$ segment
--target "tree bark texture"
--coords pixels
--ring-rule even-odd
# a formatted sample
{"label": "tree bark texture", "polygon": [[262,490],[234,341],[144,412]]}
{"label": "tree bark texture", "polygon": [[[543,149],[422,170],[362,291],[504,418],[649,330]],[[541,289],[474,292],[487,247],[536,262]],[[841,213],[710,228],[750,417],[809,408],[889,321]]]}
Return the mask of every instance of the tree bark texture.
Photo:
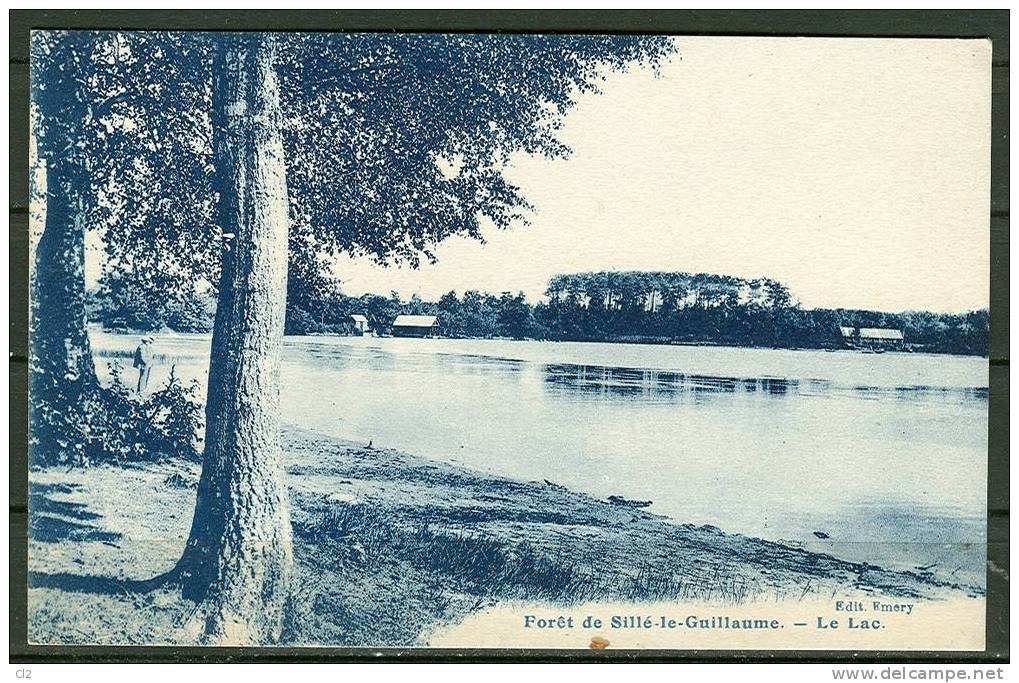
{"label": "tree bark texture", "polygon": [[293,560],[290,518],[279,431],[279,384],[287,282],[289,212],[278,86],[273,66],[274,46],[271,37],[238,34],[224,43],[216,56],[213,90],[214,153],[218,179],[219,217],[225,248],[210,362],[205,451],[193,522],[186,548],[175,572],[185,596],[200,602],[195,635],[206,642],[234,645],[265,644],[279,640],[291,590]]}
{"label": "tree bark texture", "polygon": [[81,413],[93,405],[99,386],[87,331],[85,282],[84,277],[85,255],[85,221],[84,193],[89,191],[87,175],[82,167],[69,158],[47,158],[45,224],[36,249],[31,312],[31,395],[33,436],[37,439],[36,446],[47,452],[36,454],[52,461],[57,456],[53,451],[67,451],[67,442],[74,442],[83,437]]}

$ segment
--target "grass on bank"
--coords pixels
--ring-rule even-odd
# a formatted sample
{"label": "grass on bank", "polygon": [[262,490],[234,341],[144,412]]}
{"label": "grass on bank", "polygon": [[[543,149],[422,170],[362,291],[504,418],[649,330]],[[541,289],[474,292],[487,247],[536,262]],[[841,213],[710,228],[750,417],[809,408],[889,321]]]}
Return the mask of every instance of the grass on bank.
{"label": "grass on bank", "polygon": [[[715,527],[678,524],[648,511],[624,508],[558,487],[497,477],[389,450],[360,448],[309,432],[287,429],[284,438],[292,505],[297,581],[286,645],[396,646],[426,644],[431,632],[499,601],[520,601],[570,605],[592,600],[642,602],[705,600],[721,604],[800,599],[809,595],[860,594],[928,597],[964,593],[980,595],[980,588],[959,585],[909,572],[896,572],[744,536],[723,533]],[[32,471],[29,632],[31,642],[75,644],[151,644],[188,642],[180,629],[195,607],[170,590],[139,591],[135,582],[167,571],[179,556],[191,520],[198,465],[167,461],[69,471],[57,467]]]}

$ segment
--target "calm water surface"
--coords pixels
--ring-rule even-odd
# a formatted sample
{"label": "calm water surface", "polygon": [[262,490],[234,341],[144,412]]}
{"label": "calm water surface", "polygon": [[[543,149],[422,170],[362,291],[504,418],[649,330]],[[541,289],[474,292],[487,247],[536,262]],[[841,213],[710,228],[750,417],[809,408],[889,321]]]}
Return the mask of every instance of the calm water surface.
{"label": "calm water surface", "polygon": [[[802,351],[584,343],[305,337],[286,340],[282,416],[287,422],[341,438],[362,441],[521,479],[547,479],[603,498],[613,494],[654,501],[651,510],[682,522],[709,523],[730,531],[793,541],[855,559],[909,566],[938,564],[937,570],[982,582],[982,553],[960,550],[984,543],[987,429],[987,359],[915,354]],[[179,358],[178,373],[204,375],[209,338],[170,336],[157,340],[157,350]],[[96,334],[98,348],[128,346],[135,340]],[[814,530],[832,538],[818,542]]]}

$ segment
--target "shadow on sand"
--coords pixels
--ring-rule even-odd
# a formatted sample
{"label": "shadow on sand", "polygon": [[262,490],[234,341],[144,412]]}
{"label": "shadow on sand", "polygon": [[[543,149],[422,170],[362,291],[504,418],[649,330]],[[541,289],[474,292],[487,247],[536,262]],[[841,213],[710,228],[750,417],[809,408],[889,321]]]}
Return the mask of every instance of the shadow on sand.
{"label": "shadow on sand", "polygon": [[77,487],[73,485],[63,484],[44,484],[31,482],[29,495],[30,531],[31,539],[46,543],[59,543],[66,540],[87,541],[95,541],[113,545],[121,538],[120,534],[103,530],[98,525],[93,523],[101,519],[100,515],[88,510],[86,503],[54,499],[53,494],[71,494]]}
{"label": "shadow on sand", "polygon": [[68,592],[111,595],[120,595],[130,593],[141,593],[150,591],[162,584],[162,577],[146,580],[136,580],[101,576],[60,573],[30,572],[28,582],[30,588],[53,588]]}

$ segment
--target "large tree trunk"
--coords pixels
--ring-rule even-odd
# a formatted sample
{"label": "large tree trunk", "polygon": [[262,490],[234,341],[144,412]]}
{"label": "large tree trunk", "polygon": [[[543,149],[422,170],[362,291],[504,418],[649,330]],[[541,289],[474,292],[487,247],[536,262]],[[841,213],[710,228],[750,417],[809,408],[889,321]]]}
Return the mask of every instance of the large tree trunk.
{"label": "large tree trunk", "polygon": [[[45,222],[35,253],[30,314],[31,344],[31,396],[33,437],[51,447],[59,442],[74,443],[78,440],[75,431],[99,387],[87,331],[84,273],[85,259],[85,198],[92,193],[91,181],[75,140],[68,139],[80,130],[76,126],[86,115],[79,105],[76,89],[63,80],[76,73],[77,50],[62,38],[49,45],[52,53],[38,65],[43,73],[34,75],[35,79],[53,77],[53,82],[33,83],[33,114],[34,140],[39,157],[45,161]],[[58,459],[59,453],[47,450],[40,454],[48,460]],[[72,123],[64,128],[48,125],[62,118]],[[87,434],[90,430],[82,429],[79,434]]]}
{"label": "large tree trunk", "polygon": [[280,638],[291,586],[293,561],[288,503],[279,432],[279,381],[286,297],[289,214],[285,162],[280,130],[279,90],[273,68],[273,39],[255,35],[239,35],[229,38],[216,55],[213,110],[216,163],[220,195],[219,214],[226,245],[210,362],[205,454],[190,537],[175,573],[186,596],[201,602],[196,635],[208,642],[236,645],[272,643]]}
{"label": "large tree trunk", "polygon": [[67,444],[78,444],[87,430],[82,430],[81,419],[98,392],[99,385],[93,361],[87,329],[84,273],[85,257],[84,194],[89,189],[86,175],[80,166],[69,159],[49,159],[46,171],[46,204],[45,225],[36,249],[31,318],[31,394],[33,433],[42,452],[34,455],[49,461],[59,461],[59,453],[67,452]]}

